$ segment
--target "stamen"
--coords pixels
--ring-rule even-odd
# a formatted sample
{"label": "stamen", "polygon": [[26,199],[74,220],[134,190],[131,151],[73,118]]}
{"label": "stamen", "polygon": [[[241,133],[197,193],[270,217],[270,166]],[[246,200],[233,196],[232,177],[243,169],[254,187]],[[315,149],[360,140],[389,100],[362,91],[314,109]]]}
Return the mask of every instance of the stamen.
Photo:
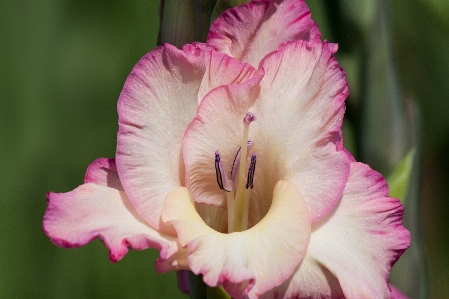
{"label": "stamen", "polygon": [[246,230],[248,227],[249,208],[251,191],[253,187],[253,183],[256,164],[256,155],[254,152],[251,157],[251,160],[247,175],[247,181],[246,188],[244,192],[244,201],[242,217],[242,222],[241,227],[242,231]]}
{"label": "stamen", "polygon": [[219,150],[215,150],[215,164],[216,176],[217,182],[220,188],[221,189],[231,193],[232,190],[232,182],[230,182],[226,176],[221,160]]}
{"label": "stamen", "polygon": [[217,182],[219,186],[222,190],[226,191],[227,204],[228,214],[228,233],[234,232],[235,220],[235,205],[234,198],[233,185],[232,181],[228,180],[227,176],[226,176],[224,168],[221,161],[220,154],[219,150],[215,150],[215,162],[216,176]]}
{"label": "stamen", "polygon": [[248,170],[247,179],[246,189],[250,188],[253,189],[253,182],[255,170],[256,164],[256,153],[253,153],[251,159],[250,165]]}

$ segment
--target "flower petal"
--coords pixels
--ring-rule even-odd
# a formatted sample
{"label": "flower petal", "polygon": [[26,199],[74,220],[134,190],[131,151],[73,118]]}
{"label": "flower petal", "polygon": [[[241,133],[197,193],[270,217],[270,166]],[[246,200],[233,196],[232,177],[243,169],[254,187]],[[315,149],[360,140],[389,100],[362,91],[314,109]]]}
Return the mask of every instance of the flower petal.
{"label": "flower petal", "polygon": [[337,279],[333,274],[313,258],[307,254],[295,270],[293,275],[281,285],[272,289],[260,297],[263,298],[270,299],[273,298],[295,299],[304,298],[344,298],[344,296]]}
{"label": "flower petal", "polygon": [[46,233],[56,245],[67,248],[83,246],[98,237],[108,246],[111,261],[119,261],[127,252],[129,247],[136,250],[155,248],[159,250],[162,259],[168,258],[178,250],[176,239],[159,233],[148,225],[136,212],[123,191],[92,183],[87,183],[68,193],[49,193],[47,197],[49,205],[44,216],[43,226]]}
{"label": "flower petal", "polygon": [[210,227],[215,230],[219,232],[226,233],[227,231],[228,221],[227,219],[228,213],[227,209],[222,207],[204,204],[195,202],[195,208],[198,213],[204,222]]}
{"label": "flower petal", "polygon": [[341,200],[333,212],[320,221],[312,226],[312,234],[307,254],[311,256],[324,266],[337,277],[346,298],[391,298],[391,293],[388,284],[390,268],[410,244],[410,234],[402,225],[403,208],[399,200],[388,197],[388,187],[382,176],[363,163],[351,163],[351,173]]}
{"label": "flower petal", "polygon": [[[178,251],[179,244],[174,238],[160,234],[152,228],[141,218],[127,198],[124,192],[118,176],[114,159],[99,158],[89,165],[85,178],[85,184],[80,186],[72,192],[58,194],[50,192],[47,196],[49,205],[45,214],[43,224],[46,233],[54,243],[62,247],[78,247],[86,244],[98,236],[109,249],[111,261],[119,261],[127,252],[129,247],[139,250],[151,247],[161,250],[160,261],[167,259],[174,260],[178,255],[173,254]],[[172,260],[172,264],[177,263]]]}
{"label": "flower petal", "polygon": [[115,160],[116,159],[98,158],[90,164],[87,170],[84,181],[86,183],[94,183],[100,185],[107,186],[119,190],[123,190],[123,187],[118,176]]}
{"label": "flower petal", "polygon": [[238,84],[248,79],[254,75],[257,70],[249,64],[243,63],[240,61],[222,53],[213,51],[212,48],[204,44],[196,43],[192,45],[184,45],[184,51],[188,51],[189,48],[199,48],[207,50],[204,56],[205,71],[201,83],[198,94],[198,102],[199,104],[206,94],[213,89],[221,85]]}
{"label": "flower petal", "polygon": [[408,297],[403,294],[402,294],[400,290],[394,286],[390,284],[391,294],[392,294],[394,299],[409,299],[409,297]]}
{"label": "flower petal", "polygon": [[226,199],[225,192],[220,189],[217,183],[215,169],[215,152],[218,148],[222,156],[222,161],[225,169],[230,174],[233,161],[241,143],[243,128],[243,120],[245,113],[254,102],[258,94],[259,88],[258,83],[261,79],[260,75],[254,77],[239,85],[221,86],[211,91],[201,102],[197,115],[186,130],[183,142],[183,152],[186,170],[186,185],[194,197],[196,202],[225,207]]}
{"label": "flower petal", "polygon": [[261,84],[260,95],[251,110],[259,119],[250,126],[250,139],[254,142],[253,151],[257,153],[258,162],[254,180],[254,187],[249,218],[251,223],[257,223],[269,209],[270,202],[267,196],[278,180],[283,179],[294,183],[301,191],[309,207],[312,222],[319,220],[333,208],[340,198],[349,174],[349,159],[347,153],[342,150],[341,125],[345,109],[344,101],[349,93],[344,73],[333,56],[335,50],[333,45],[317,43],[313,44],[297,41],[284,44],[275,52],[267,56],[261,64],[265,74]]}
{"label": "flower petal", "polygon": [[156,261],[155,266],[157,272],[160,273],[164,273],[168,271],[175,270],[190,270],[189,266],[188,265],[187,255],[188,251],[186,248],[182,248],[179,244],[178,252],[177,252],[168,258],[162,259],[164,258],[160,258]]}
{"label": "flower petal", "polygon": [[224,169],[230,172],[236,154],[241,144],[245,111],[249,110],[257,115],[257,121],[250,124],[249,138],[254,144],[251,150],[257,154],[257,165],[254,181],[254,188],[251,196],[249,220],[251,226],[261,220],[268,211],[271,204],[271,194],[277,180],[288,180],[297,185],[309,205],[312,222],[317,221],[331,211],[340,198],[349,173],[349,157],[342,148],[340,127],[345,108],[344,101],[348,93],[344,72],[340,68],[333,56],[336,47],[326,44],[311,44],[300,41],[285,44],[277,51],[269,55],[263,60],[260,72],[265,74],[260,84],[261,88],[250,81],[239,85],[218,88],[209,93],[202,102],[194,119],[187,130],[183,142],[183,152],[186,165],[186,184],[196,201],[213,205],[224,206],[226,201],[224,192],[217,185],[214,166],[214,152],[219,149]]}
{"label": "flower petal", "polygon": [[274,189],[272,206],[263,220],[249,230],[228,234],[223,234],[215,231],[205,224],[195,209],[193,199],[187,188],[182,187],[176,189],[167,196],[162,217],[163,221],[171,223],[177,231],[180,243],[188,248],[188,259],[191,270],[196,274],[203,274],[204,281],[210,286],[216,286],[222,284],[228,293],[235,298],[256,298],[260,295],[285,281],[291,274],[305,254],[310,235],[310,220],[306,203],[296,186],[286,181],[279,181]]}
{"label": "flower petal", "polygon": [[198,103],[203,95],[219,85],[238,82],[252,75],[253,68],[214,51],[208,46],[200,44],[186,45],[182,51],[168,45],[159,47],[149,53],[140,60],[127,79],[118,103],[119,125],[117,152],[116,159],[121,181],[131,201],[140,215],[152,226],[161,231],[170,233],[160,222],[160,216],[165,196],[175,188],[184,184],[184,169],[181,153],[181,142],[186,128],[195,115]]}
{"label": "flower petal", "polygon": [[230,9],[223,13],[211,26],[208,37],[207,43],[221,52],[253,65],[257,66],[262,58],[269,53],[278,49],[281,44],[285,42],[294,40],[319,41],[321,35],[317,26],[311,18],[309,9],[304,1],[292,0],[286,0],[284,1],[256,1]]}

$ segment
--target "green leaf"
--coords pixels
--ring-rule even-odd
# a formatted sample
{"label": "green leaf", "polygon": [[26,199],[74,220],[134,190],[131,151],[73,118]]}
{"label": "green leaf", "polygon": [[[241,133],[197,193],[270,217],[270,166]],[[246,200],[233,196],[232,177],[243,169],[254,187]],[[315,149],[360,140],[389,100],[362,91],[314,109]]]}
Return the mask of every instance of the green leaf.
{"label": "green leaf", "polygon": [[213,11],[216,4],[216,0],[194,0],[195,20],[196,24],[197,40],[201,42],[206,42],[209,30],[211,17]]}
{"label": "green leaf", "polygon": [[181,49],[184,44],[192,43],[197,40],[197,35],[195,20],[195,13],[193,1],[164,0],[162,7],[162,16],[160,26],[160,32],[158,42],[159,46],[165,43],[169,43]]}
{"label": "green leaf", "polygon": [[[360,104],[359,130],[360,160],[382,173],[391,173],[399,161],[409,148],[404,104],[399,83],[394,52],[395,46],[395,39],[393,35],[392,24],[388,0],[373,1],[376,12],[368,30],[364,33],[366,37],[365,44],[366,57],[363,57],[362,84]],[[346,1],[350,3],[357,1]]]}
{"label": "green leaf", "polygon": [[405,205],[405,200],[412,170],[415,153],[417,151],[413,147],[407,154],[399,163],[390,175],[388,176],[387,181],[389,185],[390,191],[390,196],[397,198]]}
{"label": "green leaf", "polygon": [[189,278],[190,296],[191,299],[231,299],[231,297],[221,286],[213,287],[208,286],[204,283],[202,275],[196,275],[192,272],[189,271],[188,276]]}
{"label": "green leaf", "polygon": [[249,0],[218,0],[213,11],[211,19],[211,24],[217,19],[219,15],[220,15],[225,11],[230,8],[249,2]]}
{"label": "green leaf", "polygon": [[210,299],[231,299],[231,297],[228,293],[227,295],[226,291],[220,286],[212,288],[213,287],[208,287],[207,292],[207,298]]}

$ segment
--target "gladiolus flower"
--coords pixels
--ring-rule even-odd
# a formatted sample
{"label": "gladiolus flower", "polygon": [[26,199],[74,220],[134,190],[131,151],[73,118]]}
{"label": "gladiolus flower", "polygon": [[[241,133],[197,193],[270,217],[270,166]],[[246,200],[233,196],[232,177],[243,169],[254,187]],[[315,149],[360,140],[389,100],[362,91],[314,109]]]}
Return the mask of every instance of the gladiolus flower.
{"label": "gladiolus flower", "polygon": [[348,91],[345,75],[334,57],[337,45],[319,41],[321,36],[304,2],[297,0],[255,1],[227,11],[212,24],[207,44],[186,45],[180,50],[167,44],[157,48],[141,59],[128,77],[118,102],[119,124],[116,160],[98,159],[90,166],[83,185],[69,193],[48,195],[49,205],[44,218],[44,229],[56,244],[65,247],[80,246],[99,236],[109,249],[112,261],[121,260],[129,247],[135,249],[156,248],[162,252],[155,268],[161,272],[176,269],[185,269],[201,275],[208,286],[222,285],[233,298],[392,298],[388,282],[390,269],[409,244],[409,233],[402,225],[402,204],[396,199],[388,197],[388,188],[382,176],[364,164],[356,162],[343,147],[341,127]]}

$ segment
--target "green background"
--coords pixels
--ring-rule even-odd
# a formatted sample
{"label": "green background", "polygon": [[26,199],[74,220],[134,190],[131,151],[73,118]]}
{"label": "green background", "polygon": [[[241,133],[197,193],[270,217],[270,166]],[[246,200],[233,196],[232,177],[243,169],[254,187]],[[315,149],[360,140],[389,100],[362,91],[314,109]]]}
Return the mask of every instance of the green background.
{"label": "green background", "polygon": [[[174,273],[156,274],[153,265],[158,253],[154,250],[130,251],[122,261],[114,264],[109,261],[106,248],[97,240],[82,248],[66,250],[54,246],[43,233],[41,221],[46,207],[45,195],[47,191],[67,192],[82,184],[85,171],[90,162],[99,157],[113,157],[115,152],[117,125],[116,103],[125,79],[136,62],[156,45],[159,22],[158,15],[158,0],[149,1],[2,1],[0,5],[0,221],[0,298],[188,298],[178,291]],[[448,193],[449,155],[449,2],[442,0],[396,0],[391,2],[397,62],[403,94],[417,99],[422,111],[424,147],[423,171],[422,226],[429,269],[431,298],[449,298],[449,198]],[[313,16],[320,25],[326,38],[339,43],[342,49],[350,43],[346,31],[336,35],[325,21],[325,1],[311,1]],[[340,62],[349,73],[354,66],[347,54]],[[351,91],[357,94],[357,85]]]}

